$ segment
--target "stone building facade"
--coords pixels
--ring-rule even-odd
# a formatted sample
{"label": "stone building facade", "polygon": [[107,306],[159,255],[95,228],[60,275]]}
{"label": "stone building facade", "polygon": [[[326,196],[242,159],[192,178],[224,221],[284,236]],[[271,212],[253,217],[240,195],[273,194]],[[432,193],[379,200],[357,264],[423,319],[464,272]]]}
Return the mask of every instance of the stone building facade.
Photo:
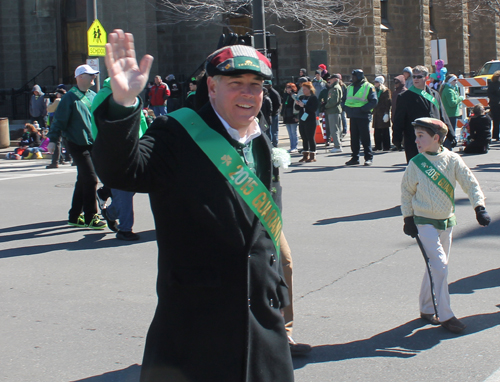
{"label": "stone building facade", "polygon": [[[348,26],[346,35],[331,35],[313,32],[286,33],[280,30],[269,28],[277,37],[277,52],[274,56],[276,82],[282,83],[297,79],[299,69],[305,67],[312,77],[319,63],[327,64],[330,72],[337,72],[348,76],[353,69],[361,67],[370,78],[382,74],[390,77],[401,72],[403,67],[421,64],[431,67],[431,39],[446,39],[448,52],[448,72],[467,73],[478,68],[486,61],[499,58],[500,48],[500,24],[496,18],[469,20],[466,2],[457,1],[453,18],[443,9],[445,0],[362,0],[364,16]],[[18,0],[0,2],[0,92],[6,89],[30,88],[35,82],[49,89],[60,83],[70,84],[74,82],[72,75],[75,67],[87,59],[86,32],[92,20],[92,10],[88,7],[92,0]],[[163,13],[147,0],[97,0],[97,16],[107,32],[120,28],[133,33],[139,58],[147,52],[155,57],[151,76],[174,74],[182,81],[197,72],[208,54],[215,49],[223,27],[198,27],[194,24],[168,25],[162,21]],[[103,59],[101,57],[102,81],[106,75]],[[287,27],[294,30],[299,28],[290,21]],[[5,99],[0,93],[0,112]]]}

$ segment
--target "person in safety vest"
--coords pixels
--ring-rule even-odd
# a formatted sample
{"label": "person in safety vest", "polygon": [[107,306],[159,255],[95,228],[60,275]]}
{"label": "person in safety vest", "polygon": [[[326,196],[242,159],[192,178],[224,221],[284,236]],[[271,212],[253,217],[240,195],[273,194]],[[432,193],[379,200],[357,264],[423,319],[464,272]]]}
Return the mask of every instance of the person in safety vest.
{"label": "person in safety vest", "polygon": [[[109,33],[105,60],[113,93],[93,111],[98,131],[95,142],[95,166],[100,179],[109,187],[149,194],[157,235],[158,247],[157,308],[146,339],[140,382],[186,381],[249,382],[294,382],[290,344],[281,310],[289,304],[288,292],[283,277],[281,250],[281,189],[278,164],[273,165],[273,146],[256,119],[261,109],[264,81],[272,78],[271,62],[253,47],[242,45],[228,45],[208,55],[205,65],[205,75],[198,83],[196,98],[203,96],[209,100],[197,110],[182,108],[155,120],[140,139],[138,132],[143,103],[138,96],[146,84],[153,60],[148,54],[138,64],[132,35],[119,30]],[[202,336],[191,335],[193,327],[204,327]]]}
{"label": "person in safety vest", "polygon": [[347,96],[345,104],[345,110],[350,121],[351,143],[352,158],[345,163],[347,166],[359,164],[359,160],[360,140],[364,149],[364,165],[368,166],[372,165],[373,157],[369,128],[373,109],[378,103],[377,97],[373,85],[368,82],[365,78],[363,70],[357,69],[352,71],[352,84],[347,87]]}

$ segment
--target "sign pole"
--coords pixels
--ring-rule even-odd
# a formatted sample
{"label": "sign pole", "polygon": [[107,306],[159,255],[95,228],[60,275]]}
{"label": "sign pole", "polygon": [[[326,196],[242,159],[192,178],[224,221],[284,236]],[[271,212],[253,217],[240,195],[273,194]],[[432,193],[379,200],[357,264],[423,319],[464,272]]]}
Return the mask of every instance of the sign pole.
{"label": "sign pole", "polygon": [[[94,21],[98,19],[97,12],[97,0],[95,0],[93,1],[94,17]],[[97,79],[96,88],[97,92],[101,91],[100,90],[100,73],[98,73],[97,76],[96,81]],[[98,57],[97,59],[100,61],[100,60]]]}

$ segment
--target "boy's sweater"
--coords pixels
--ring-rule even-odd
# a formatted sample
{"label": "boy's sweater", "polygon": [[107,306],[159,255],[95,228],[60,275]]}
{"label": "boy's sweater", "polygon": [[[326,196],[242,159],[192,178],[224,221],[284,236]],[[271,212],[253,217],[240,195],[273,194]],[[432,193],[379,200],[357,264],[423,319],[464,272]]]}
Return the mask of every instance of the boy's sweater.
{"label": "boy's sweater", "polygon": [[[402,193],[401,200],[401,209],[404,217],[411,216],[416,216],[440,220],[449,219],[454,213],[454,209],[450,199],[434,182],[430,180],[426,174],[411,160],[404,174],[401,186]],[[485,199],[477,180],[460,156],[444,148],[439,154],[435,155],[424,153],[425,157],[434,165],[435,169],[446,177],[455,189],[457,181],[468,196],[474,208],[478,206],[485,206]]]}

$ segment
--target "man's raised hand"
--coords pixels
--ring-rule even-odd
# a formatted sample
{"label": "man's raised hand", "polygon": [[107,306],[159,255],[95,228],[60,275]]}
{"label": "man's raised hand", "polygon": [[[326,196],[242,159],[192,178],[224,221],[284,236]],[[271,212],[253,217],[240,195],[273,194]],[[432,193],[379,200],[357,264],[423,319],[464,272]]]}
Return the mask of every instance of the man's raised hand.
{"label": "man's raised hand", "polygon": [[135,104],[137,95],[139,95],[146,85],[153,60],[153,56],[145,55],[140,62],[139,67],[136,58],[133,35],[129,33],[124,33],[123,30],[115,29],[108,37],[108,42],[106,45],[106,51],[105,62],[108,72],[115,102],[124,106],[131,106]]}

